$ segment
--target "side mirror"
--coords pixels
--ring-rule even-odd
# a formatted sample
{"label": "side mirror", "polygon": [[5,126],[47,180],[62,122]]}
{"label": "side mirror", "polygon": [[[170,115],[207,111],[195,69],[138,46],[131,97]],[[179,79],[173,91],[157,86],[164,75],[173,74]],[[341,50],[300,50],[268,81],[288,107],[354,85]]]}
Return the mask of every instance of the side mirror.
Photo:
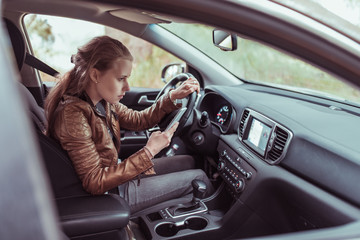
{"label": "side mirror", "polygon": [[237,39],[235,34],[231,33],[218,29],[214,29],[213,32],[213,44],[217,47],[224,51],[233,51],[237,49]]}
{"label": "side mirror", "polygon": [[186,72],[186,65],[182,63],[171,63],[173,64],[169,64],[164,67],[161,74],[161,80],[165,83],[166,83],[171,79],[178,75],[178,74]]}

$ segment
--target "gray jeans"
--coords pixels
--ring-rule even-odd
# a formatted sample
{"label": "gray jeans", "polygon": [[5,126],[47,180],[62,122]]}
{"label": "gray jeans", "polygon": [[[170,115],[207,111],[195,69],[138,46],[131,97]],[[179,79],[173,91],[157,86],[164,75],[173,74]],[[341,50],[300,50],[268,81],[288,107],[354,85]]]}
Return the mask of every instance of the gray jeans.
{"label": "gray jeans", "polygon": [[124,197],[129,204],[132,212],[136,212],[162,202],[184,196],[192,192],[192,188],[191,183],[193,179],[199,179],[204,181],[207,185],[209,194],[213,192],[213,188],[205,172],[200,169],[194,169],[195,163],[193,157],[186,155],[180,155],[172,157],[160,158],[153,159],[154,163],[155,175],[149,177],[141,178],[139,187],[137,178],[128,182],[126,187]]}

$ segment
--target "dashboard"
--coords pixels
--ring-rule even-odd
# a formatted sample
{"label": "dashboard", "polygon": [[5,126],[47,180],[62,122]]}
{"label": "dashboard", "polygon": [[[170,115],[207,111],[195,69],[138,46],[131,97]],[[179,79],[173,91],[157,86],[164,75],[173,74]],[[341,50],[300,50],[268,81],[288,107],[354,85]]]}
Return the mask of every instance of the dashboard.
{"label": "dashboard", "polygon": [[322,189],[327,192],[333,193],[350,203],[360,206],[360,191],[355,192],[350,189],[357,187],[353,184],[360,181],[360,147],[359,135],[360,111],[356,107],[311,96],[269,87],[250,84],[242,84],[235,87],[219,86],[211,86],[205,89],[205,95],[200,103],[199,110],[207,112],[213,128],[220,129],[219,143],[217,150],[218,154],[217,167],[229,190],[235,197],[239,197],[261,173],[274,170],[284,171],[293,174]]}

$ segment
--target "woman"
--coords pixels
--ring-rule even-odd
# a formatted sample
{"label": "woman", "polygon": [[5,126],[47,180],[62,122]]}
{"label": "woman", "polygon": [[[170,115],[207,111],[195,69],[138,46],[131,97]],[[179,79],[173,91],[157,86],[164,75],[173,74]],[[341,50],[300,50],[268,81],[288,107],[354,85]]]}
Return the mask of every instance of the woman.
{"label": "woman", "polygon": [[[176,89],[164,95],[150,107],[142,111],[134,111],[119,103],[129,89],[128,78],[131,74],[133,57],[129,51],[121,42],[106,36],[102,36],[93,39],[78,50],[77,54],[72,56],[72,61],[75,65],[73,69],[66,73],[49,94],[46,100],[45,109],[48,120],[48,135],[60,142],[62,146],[68,153],[85,190],[92,194],[102,194],[124,183],[126,187],[124,197],[128,202],[133,212],[140,210],[166,200],[180,197],[190,193],[192,189],[190,184],[193,179],[200,179],[206,182],[211,190],[211,185],[206,175],[202,170],[194,169],[194,160],[189,156],[160,159],[152,161],[154,156],[170,144],[172,137],[177,127],[177,123],[166,132],[155,132],[151,134],[146,146],[123,161],[118,160],[118,154],[120,147],[120,126],[130,130],[144,130],[154,126],[167,114],[176,109],[174,101],[185,97],[195,91],[199,91],[199,83],[193,79],[189,79]],[[151,175],[155,174],[154,167],[158,175],[142,179],[140,184],[140,174]]]}

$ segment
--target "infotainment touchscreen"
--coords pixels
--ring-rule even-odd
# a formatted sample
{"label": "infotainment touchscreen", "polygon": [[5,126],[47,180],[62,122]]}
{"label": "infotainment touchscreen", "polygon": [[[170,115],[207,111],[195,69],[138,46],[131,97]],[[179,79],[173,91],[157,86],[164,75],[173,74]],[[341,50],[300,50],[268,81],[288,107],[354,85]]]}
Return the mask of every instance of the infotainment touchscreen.
{"label": "infotainment touchscreen", "polygon": [[247,141],[251,143],[252,147],[255,147],[255,150],[264,156],[266,148],[271,132],[271,127],[268,126],[261,122],[255,118],[252,118],[250,129],[248,134]]}

